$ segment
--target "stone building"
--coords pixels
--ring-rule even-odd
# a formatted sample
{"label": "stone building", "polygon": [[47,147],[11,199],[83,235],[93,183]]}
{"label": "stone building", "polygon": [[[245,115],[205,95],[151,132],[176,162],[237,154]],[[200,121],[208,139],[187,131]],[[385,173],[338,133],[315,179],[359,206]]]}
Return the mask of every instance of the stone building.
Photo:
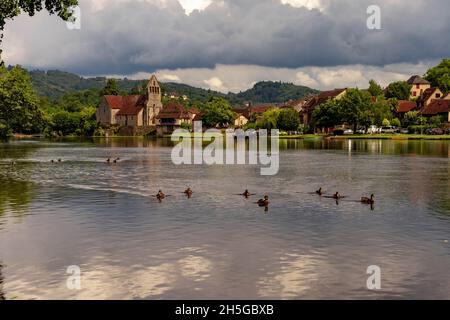
{"label": "stone building", "polygon": [[101,100],[96,113],[97,121],[104,125],[114,125],[135,127],[150,126],[156,126],[158,123],[157,116],[160,112],[162,108],[162,101],[161,88],[155,75],[152,75],[147,86],[147,92],[143,95],[121,96],[104,96]]}

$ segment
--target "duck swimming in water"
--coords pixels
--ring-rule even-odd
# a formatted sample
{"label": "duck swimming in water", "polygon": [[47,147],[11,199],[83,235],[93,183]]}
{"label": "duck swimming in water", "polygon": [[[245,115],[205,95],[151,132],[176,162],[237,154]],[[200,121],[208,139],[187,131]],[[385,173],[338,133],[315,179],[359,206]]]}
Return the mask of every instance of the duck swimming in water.
{"label": "duck swimming in water", "polygon": [[344,197],[340,195],[339,192],[336,192],[333,196],[332,198],[338,200],[343,198]]}
{"label": "duck swimming in water", "polygon": [[323,194],[322,188],[320,188],[320,189],[316,191],[316,194],[320,196],[324,195]]}
{"label": "duck swimming in water", "polygon": [[370,198],[364,197],[361,198],[361,203],[365,204],[369,204],[373,205],[375,202],[374,195],[372,194]]}
{"label": "duck swimming in water", "polygon": [[108,163],[112,162],[111,161],[111,159],[109,158],[105,161]]}
{"label": "duck swimming in water", "polygon": [[269,198],[267,195],[263,197],[265,198],[263,199],[258,200],[257,204],[261,207],[268,207],[269,203],[271,202],[269,202]]}
{"label": "duck swimming in water", "polygon": [[163,190],[159,190],[156,196],[157,199],[160,200],[165,199],[166,195],[161,191]]}
{"label": "duck swimming in water", "polygon": [[189,187],[184,191],[185,195],[186,195],[190,198],[192,196],[193,192],[191,188]]}
{"label": "duck swimming in water", "polygon": [[250,197],[251,195],[251,193],[246,189],[242,195],[246,198]]}

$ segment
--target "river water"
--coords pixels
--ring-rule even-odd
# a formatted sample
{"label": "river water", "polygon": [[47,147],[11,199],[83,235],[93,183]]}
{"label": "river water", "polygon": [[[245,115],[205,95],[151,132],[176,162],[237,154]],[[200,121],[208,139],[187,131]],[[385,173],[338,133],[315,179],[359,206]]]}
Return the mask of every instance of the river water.
{"label": "river water", "polygon": [[[0,296],[9,299],[393,299],[401,298],[450,299],[450,141],[405,141],[361,140],[356,141],[296,140],[281,142],[279,174],[275,176],[261,176],[259,166],[238,166],[174,165],[171,160],[172,142],[164,140],[125,139],[99,140],[90,141],[53,142],[37,141],[15,141],[0,145]],[[378,266],[381,271],[381,290],[368,290],[368,266]],[[68,289],[68,266],[75,266],[81,270],[81,290]],[[332,199],[309,194],[322,186],[328,195],[338,191],[347,197],[337,203]],[[272,201],[267,211],[253,203],[267,193]],[[373,208],[358,202],[361,196],[368,196],[373,193],[377,201]],[[160,203],[153,196],[160,189],[171,196]],[[246,189],[257,194],[249,199],[234,195]],[[187,186],[193,187],[194,195],[188,200],[182,193]],[[105,164],[108,157],[121,159],[117,164]],[[49,162],[61,158],[61,163]]]}

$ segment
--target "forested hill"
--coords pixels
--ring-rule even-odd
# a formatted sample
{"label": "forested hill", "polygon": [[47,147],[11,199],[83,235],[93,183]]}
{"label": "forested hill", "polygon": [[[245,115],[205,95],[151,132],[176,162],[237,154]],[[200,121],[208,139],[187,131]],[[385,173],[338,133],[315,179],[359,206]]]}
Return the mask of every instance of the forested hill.
{"label": "forested hill", "polygon": [[[164,93],[175,94],[179,96],[186,95],[193,101],[206,101],[209,97],[214,96],[224,97],[234,105],[240,105],[250,101],[254,103],[280,103],[291,100],[298,99],[309,94],[318,92],[313,89],[288,83],[266,81],[255,84],[251,89],[238,93],[231,93],[225,94],[211,90],[194,87],[184,84],[170,82],[161,84]],[[101,90],[105,85],[107,79],[103,77],[89,78],[84,78],[72,73],[56,70],[49,71],[29,71],[33,85],[37,92],[42,96],[47,97],[51,100],[55,100],[68,93],[82,91],[91,89],[96,90]],[[145,85],[145,80],[132,80],[124,78],[116,80],[121,91],[128,93],[138,87]]]}

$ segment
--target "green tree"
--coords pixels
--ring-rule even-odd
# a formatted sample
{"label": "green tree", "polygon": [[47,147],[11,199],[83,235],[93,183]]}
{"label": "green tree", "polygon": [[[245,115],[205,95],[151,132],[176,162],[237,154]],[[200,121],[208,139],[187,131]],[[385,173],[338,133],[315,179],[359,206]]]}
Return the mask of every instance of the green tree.
{"label": "green tree", "polygon": [[384,119],[382,122],[382,126],[387,127],[391,125],[390,121],[388,119]]}
{"label": "green tree", "polygon": [[81,116],[77,113],[72,113],[65,111],[61,111],[56,113],[52,116],[51,124],[50,125],[51,131],[55,132],[58,136],[65,136],[79,133],[81,129]]}
{"label": "green tree", "polygon": [[32,86],[30,78],[27,72],[18,65],[7,72],[3,70],[0,74],[0,118],[9,128],[15,132],[26,133],[35,133],[40,131],[43,126],[43,114],[38,108],[38,98]]}
{"label": "green tree", "polygon": [[118,95],[120,94],[120,90],[118,86],[117,81],[114,79],[108,79],[106,84],[104,88],[101,92],[101,94],[102,96],[107,95]]}
{"label": "green tree", "polygon": [[288,109],[284,109],[280,111],[277,121],[278,129],[288,131],[296,131],[298,128],[300,124],[299,114],[294,109],[290,108]]}
{"label": "green tree", "polygon": [[395,99],[389,99],[381,98],[376,100],[373,104],[371,108],[371,125],[381,126],[384,119],[390,120],[397,107],[397,100]]}
{"label": "green tree", "polygon": [[342,121],[352,126],[355,133],[359,125],[367,126],[370,119],[370,113],[372,105],[372,98],[368,92],[365,92],[358,89],[348,89],[346,93],[338,102],[339,109],[339,113]]}
{"label": "green tree", "polygon": [[339,104],[337,100],[329,100],[321,105],[313,111],[312,120],[313,126],[319,128],[331,128],[341,123],[339,111]]}
{"label": "green tree", "polygon": [[394,82],[390,84],[389,85],[386,89],[385,94],[386,98],[391,99],[389,98],[394,98],[398,100],[409,100],[411,93],[411,85],[404,81],[397,81],[399,82]]}
{"label": "green tree", "polygon": [[8,124],[2,120],[0,120],[0,140],[5,141],[3,140],[8,140],[12,133],[12,131]]}
{"label": "green tree", "polygon": [[441,126],[442,124],[442,117],[438,115],[436,116],[434,116],[429,119],[429,124],[437,128]]}
{"label": "green tree", "polygon": [[261,129],[265,129],[270,130],[279,128],[278,127],[278,121],[280,113],[280,109],[272,108],[263,113],[262,118],[257,121],[257,127]]}
{"label": "green tree", "polygon": [[64,20],[74,19],[70,7],[78,5],[78,0],[25,0],[1,0],[0,3],[0,64],[4,64],[1,58],[1,45],[3,37],[3,33],[7,20],[11,20],[18,16],[22,12],[26,12],[31,16],[45,8],[50,14],[56,14]]}
{"label": "green tree", "polygon": [[391,120],[390,124],[395,127],[399,128],[401,127],[401,123],[399,119],[397,118],[395,118]]}
{"label": "green tree", "polygon": [[373,79],[369,81],[369,87],[368,91],[371,95],[373,97],[378,97],[383,95],[383,90],[379,84],[374,80]]}
{"label": "green tree", "polygon": [[406,113],[403,119],[403,125],[404,127],[408,127],[412,125],[415,125],[419,124],[419,112],[417,111],[411,111]]}
{"label": "green tree", "polygon": [[450,58],[445,58],[447,59],[443,59],[439,65],[428,70],[424,78],[431,83],[433,87],[438,87],[444,92],[450,92]]}
{"label": "green tree", "polygon": [[232,110],[230,105],[228,101],[223,98],[217,97],[213,97],[202,107],[203,114],[202,118],[203,124],[207,127],[214,127],[219,126],[223,127],[233,123],[235,114]]}

